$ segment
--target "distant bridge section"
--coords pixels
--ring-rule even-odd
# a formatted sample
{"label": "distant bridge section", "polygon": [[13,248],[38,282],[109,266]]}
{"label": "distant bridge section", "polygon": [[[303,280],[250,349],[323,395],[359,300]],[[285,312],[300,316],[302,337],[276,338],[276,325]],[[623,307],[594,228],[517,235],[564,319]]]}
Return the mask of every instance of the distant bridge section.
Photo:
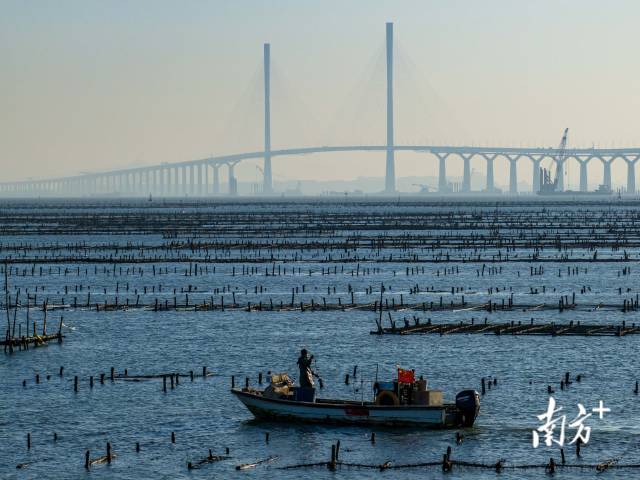
{"label": "distant bridge section", "polygon": [[518,194],[518,167],[523,161],[530,164],[532,184],[536,190],[540,182],[540,167],[543,160],[548,157],[555,163],[559,189],[564,190],[564,165],[570,159],[577,161],[580,167],[580,191],[584,192],[588,189],[587,166],[592,159],[602,162],[604,170],[604,185],[611,188],[611,164],[619,159],[627,164],[627,194],[635,194],[635,166],[640,156],[640,148],[612,149],[565,149],[563,154],[552,148],[532,148],[396,145],[394,141],[393,24],[386,23],[386,143],[379,145],[325,146],[273,150],[271,139],[271,92],[270,67],[271,51],[269,43],[263,45],[264,97],[264,149],[260,151],[213,157],[181,162],[48,179],[0,183],[0,196],[33,196],[120,195],[200,196],[220,194],[220,168],[226,169],[229,196],[238,194],[235,167],[241,161],[263,159],[263,194],[273,194],[272,175],[272,161],[273,157],[338,152],[386,152],[384,193],[396,194],[395,152],[403,151],[420,152],[435,156],[438,162],[438,189],[441,194],[453,191],[447,179],[447,160],[459,156],[463,162],[463,182],[456,191],[462,193],[471,192],[471,159],[481,157],[486,163],[486,185],[484,191],[488,193],[498,193],[494,180],[494,161],[503,156],[509,163],[509,194]]}
{"label": "distant bridge section", "polygon": [[[220,169],[223,168],[227,175],[228,194],[237,195],[237,180],[235,174],[235,166],[242,161],[266,158],[263,150],[179,162],[48,179],[0,183],[0,194],[7,196],[47,196],[100,195],[119,194],[123,195],[202,196],[222,194],[220,186]],[[463,162],[463,178],[459,193],[471,192],[471,160],[477,156],[486,162],[486,178],[485,193],[498,193],[494,180],[494,161],[502,156],[509,164],[509,194],[518,194],[518,165],[523,163],[530,165],[534,187],[539,184],[539,174],[542,161],[548,159],[555,164],[561,189],[563,186],[563,166],[571,158],[580,164],[580,192],[588,191],[587,164],[593,160],[602,162],[604,169],[604,185],[611,187],[611,164],[618,159],[627,164],[627,184],[626,193],[635,194],[635,166],[640,158],[640,148],[602,149],[566,149],[562,161],[558,161],[557,150],[552,148],[483,147],[415,145],[393,145],[393,151],[425,153],[436,157],[438,161],[438,185],[440,193],[451,193],[451,188],[447,178],[447,161],[458,156]],[[388,145],[354,145],[350,146],[327,146],[295,148],[272,150],[268,152],[269,162],[273,157],[294,156],[324,153],[373,152],[388,152]]]}

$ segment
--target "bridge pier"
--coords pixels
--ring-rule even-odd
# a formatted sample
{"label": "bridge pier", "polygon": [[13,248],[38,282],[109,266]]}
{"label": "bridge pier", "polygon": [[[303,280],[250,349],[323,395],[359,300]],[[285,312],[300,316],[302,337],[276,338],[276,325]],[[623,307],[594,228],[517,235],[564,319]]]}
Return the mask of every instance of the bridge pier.
{"label": "bridge pier", "polygon": [[203,165],[202,164],[198,164],[197,169],[197,180],[198,196],[203,196],[203,180],[202,169]]}
{"label": "bridge pier", "polygon": [[518,193],[517,180],[517,162],[521,155],[514,157],[507,157],[509,161],[509,192],[511,195],[515,195]]}
{"label": "bridge pier", "polygon": [[194,194],[193,188],[194,184],[194,172],[193,165],[188,165],[190,166],[187,166],[189,181],[188,179],[187,193],[189,196],[193,196]]}
{"label": "bridge pier", "polygon": [[186,186],[187,180],[187,176],[186,178],[187,172],[187,167],[185,166],[181,166],[180,169],[180,188],[178,194],[181,196],[186,196],[187,194]]}
{"label": "bridge pier", "polygon": [[158,168],[154,168],[151,173],[152,174],[153,194],[155,196],[159,196],[161,195],[160,184],[160,175],[161,177],[160,171]]}
{"label": "bridge pier", "polygon": [[212,165],[213,171],[213,195],[219,195],[220,191],[220,187],[219,172],[220,165],[216,164]]}
{"label": "bridge pier", "polygon": [[447,186],[446,171],[446,159],[448,156],[448,154],[437,153],[436,155],[439,160],[438,191],[441,193],[446,193],[448,190]]}
{"label": "bridge pier", "polygon": [[236,196],[238,193],[237,179],[236,179],[234,171],[235,169],[235,163],[228,163],[228,194],[231,196]]}
{"label": "bridge pier", "polygon": [[462,192],[467,193],[471,191],[471,175],[470,162],[473,155],[471,154],[461,154],[463,161],[463,173]]}
{"label": "bridge pier", "polygon": [[557,191],[561,192],[564,191],[564,166],[565,160],[560,160],[559,162],[556,158],[555,164],[556,162],[556,167],[557,187]]}
{"label": "bridge pier", "polygon": [[588,192],[588,163],[592,157],[587,158],[582,160],[578,159],[580,166],[580,192]]}
{"label": "bridge pier", "polygon": [[394,143],[393,100],[393,23],[388,22],[386,25],[386,60],[387,86],[386,90],[387,96],[387,138],[386,159],[385,190],[386,193],[395,193],[396,189],[394,151]]}
{"label": "bridge pier", "polygon": [[141,172],[137,171],[132,171],[130,176],[131,178],[131,194],[135,196],[139,195],[141,184],[142,186],[142,176]]}
{"label": "bridge pier", "polygon": [[631,160],[626,157],[625,156],[625,160],[627,164],[627,185],[626,194],[632,195],[636,193],[635,180],[635,164],[639,157],[637,157],[633,160]]}
{"label": "bridge pier", "polygon": [[483,155],[487,163],[486,176],[486,192],[491,193],[495,191],[494,178],[494,160],[497,155]]}
{"label": "bridge pier", "polygon": [[210,195],[209,184],[209,164],[206,163],[202,165],[203,173],[203,194],[204,196],[208,196]]}
{"label": "bridge pier", "polygon": [[180,187],[179,168],[178,166],[170,168],[169,169],[171,175],[171,179],[169,182],[169,194],[173,196],[179,196],[180,191]]}
{"label": "bridge pier", "polygon": [[603,176],[603,183],[605,187],[611,188],[611,164],[612,162],[615,157],[612,157],[609,161],[605,161],[603,157],[600,157],[601,160],[603,164],[604,169]]}

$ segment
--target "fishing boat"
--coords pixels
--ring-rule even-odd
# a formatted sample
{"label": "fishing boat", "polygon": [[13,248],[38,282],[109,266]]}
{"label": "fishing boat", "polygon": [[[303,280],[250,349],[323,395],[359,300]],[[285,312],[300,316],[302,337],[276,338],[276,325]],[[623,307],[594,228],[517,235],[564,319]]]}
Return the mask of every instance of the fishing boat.
{"label": "fishing boat", "polygon": [[478,391],[472,390],[465,390],[458,393],[454,403],[445,403],[440,390],[428,390],[424,379],[415,380],[404,372],[413,372],[404,370],[400,373],[398,379],[392,382],[375,382],[373,401],[359,401],[316,398],[314,388],[295,387],[286,373],[272,375],[270,385],[263,390],[251,388],[234,389],[230,390],[258,420],[337,424],[416,427],[427,428],[450,428],[471,427],[477,418],[480,404]]}

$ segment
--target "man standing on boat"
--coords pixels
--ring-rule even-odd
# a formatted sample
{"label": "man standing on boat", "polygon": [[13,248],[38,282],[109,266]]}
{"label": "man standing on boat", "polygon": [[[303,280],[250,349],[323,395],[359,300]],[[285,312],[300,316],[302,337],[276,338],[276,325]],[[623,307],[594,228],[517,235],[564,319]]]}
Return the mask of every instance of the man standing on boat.
{"label": "man standing on boat", "polygon": [[311,369],[311,365],[314,357],[311,354],[310,358],[306,349],[302,349],[301,354],[297,361],[300,373],[299,378],[299,383],[302,388],[314,388],[313,373]]}

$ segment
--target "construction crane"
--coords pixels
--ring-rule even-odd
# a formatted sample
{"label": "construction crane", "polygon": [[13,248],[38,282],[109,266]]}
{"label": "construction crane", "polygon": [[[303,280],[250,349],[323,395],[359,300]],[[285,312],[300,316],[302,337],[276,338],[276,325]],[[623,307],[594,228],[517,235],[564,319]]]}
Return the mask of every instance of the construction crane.
{"label": "construction crane", "polygon": [[566,158],[566,152],[567,138],[569,129],[565,128],[558,150],[556,158],[557,165],[561,165],[564,161]]}
{"label": "construction crane", "polygon": [[563,164],[566,158],[566,147],[569,128],[565,128],[561,141],[556,153],[555,158],[556,171],[555,176],[552,174],[553,162],[548,169],[544,168],[540,169],[540,184],[539,193],[550,193],[556,191],[559,182],[558,173],[558,166]]}

